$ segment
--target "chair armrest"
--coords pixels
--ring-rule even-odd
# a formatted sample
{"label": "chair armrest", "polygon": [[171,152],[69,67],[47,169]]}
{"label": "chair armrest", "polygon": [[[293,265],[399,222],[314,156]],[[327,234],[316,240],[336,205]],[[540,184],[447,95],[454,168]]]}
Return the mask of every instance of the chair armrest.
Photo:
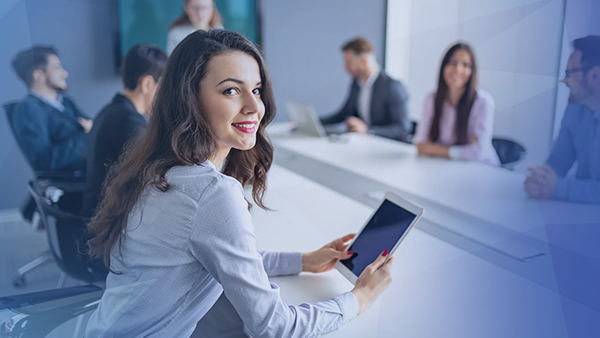
{"label": "chair armrest", "polygon": [[3,305],[2,318],[12,317],[6,322],[0,324],[7,333],[0,331],[0,337],[44,337],[57,327],[70,320],[96,309],[104,291],[98,287],[91,285],[85,286],[53,290],[23,295],[4,297],[0,298],[12,302]]}

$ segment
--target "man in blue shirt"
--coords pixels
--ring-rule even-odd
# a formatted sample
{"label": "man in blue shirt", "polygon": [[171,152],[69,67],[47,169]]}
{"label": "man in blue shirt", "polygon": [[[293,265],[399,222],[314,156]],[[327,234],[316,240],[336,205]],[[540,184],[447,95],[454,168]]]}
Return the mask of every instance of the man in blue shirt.
{"label": "man in blue shirt", "polygon": [[29,89],[29,95],[21,102],[15,106],[12,121],[12,127],[18,144],[34,171],[44,171],[48,172],[63,171],[84,171],[86,162],[86,134],[91,129],[92,121],[83,114],[70,99],[60,94],[67,90],[66,80],[68,73],[62,66],[55,49],[49,46],[35,46],[30,49],[19,53],[12,61],[12,67]]}
{"label": "man in blue shirt", "polygon": [[[588,36],[584,38],[576,39],[573,43],[574,50],[569,59],[563,81],[570,89],[569,104],[565,112],[560,131],[545,165],[530,169],[532,174],[526,179],[524,186],[527,193],[530,197],[538,199],[546,199],[550,198],[575,202],[590,203],[600,203],[600,36]],[[575,177],[565,177],[576,161],[577,163]]]}

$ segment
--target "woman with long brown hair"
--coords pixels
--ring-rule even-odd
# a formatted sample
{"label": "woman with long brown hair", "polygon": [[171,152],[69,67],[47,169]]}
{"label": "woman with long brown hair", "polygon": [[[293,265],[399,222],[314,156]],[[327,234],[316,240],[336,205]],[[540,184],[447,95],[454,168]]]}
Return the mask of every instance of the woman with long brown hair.
{"label": "woman with long brown hair", "polygon": [[351,256],[346,244],[354,235],[346,235],[311,253],[258,252],[248,205],[242,188],[252,180],[252,195],[256,204],[262,207],[267,175],[273,159],[273,150],[264,130],[276,113],[271,83],[263,58],[255,46],[239,34],[224,30],[196,31],[181,42],[170,57],[157,92],[148,127],[143,135],[125,153],[113,170],[102,203],[88,226],[95,237],[89,241],[90,255],[103,258],[110,270],[106,290],[86,329],[86,337],[189,337],[198,322],[224,292],[253,337],[314,337],[335,329],[369,307],[390,284],[390,263],[385,264],[385,251],[360,275],[353,290],[327,301],[288,307],[280,298],[278,288],[269,282],[268,276],[296,274],[305,271],[317,273],[331,270],[337,261]]}
{"label": "woman with long brown hair", "polygon": [[198,30],[202,30],[207,31],[213,28],[223,28],[222,19],[214,0],[184,0],[183,13],[178,18],[174,20],[169,29],[167,40],[167,54],[170,55],[178,44],[188,35]]}
{"label": "woman with long brown hair", "polygon": [[445,55],[440,68],[437,91],[428,96],[426,100],[424,110],[413,141],[417,146],[420,155],[434,156],[458,160],[465,160],[478,161],[489,164],[496,165],[500,164],[498,157],[491,143],[495,110],[494,101],[490,94],[477,88],[477,65],[473,49],[466,43],[457,43],[450,48]]}

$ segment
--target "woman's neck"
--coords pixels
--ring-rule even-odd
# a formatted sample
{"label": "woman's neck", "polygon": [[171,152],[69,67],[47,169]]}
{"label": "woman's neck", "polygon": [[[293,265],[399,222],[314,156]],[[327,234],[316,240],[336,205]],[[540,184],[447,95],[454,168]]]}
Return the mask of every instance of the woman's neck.
{"label": "woman's neck", "polygon": [[210,29],[210,25],[209,24],[203,25],[197,25],[199,26],[192,24],[191,25],[192,27],[197,30],[201,30],[208,31]]}
{"label": "woman's neck", "polygon": [[209,161],[213,163],[216,168],[219,168],[222,164],[225,159],[228,155],[231,149],[231,147],[227,147],[219,145],[219,149],[213,154],[209,157]]}
{"label": "woman's neck", "polygon": [[457,107],[466,89],[465,87],[460,87],[462,88],[449,88],[447,94],[447,100],[450,105],[454,107]]}

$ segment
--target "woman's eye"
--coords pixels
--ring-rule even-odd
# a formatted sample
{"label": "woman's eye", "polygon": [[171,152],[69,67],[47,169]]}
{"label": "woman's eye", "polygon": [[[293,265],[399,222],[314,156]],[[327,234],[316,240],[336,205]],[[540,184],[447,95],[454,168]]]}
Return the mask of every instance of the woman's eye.
{"label": "woman's eye", "polygon": [[230,88],[226,89],[223,93],[223,94],[232,96],[237,94],[237,89],[235,88]]}
{"label": "woman's eye", "polygon": [[255,88],[253,91],[254,94],[256,95],[260,95],[261,93],[261,88]]}

